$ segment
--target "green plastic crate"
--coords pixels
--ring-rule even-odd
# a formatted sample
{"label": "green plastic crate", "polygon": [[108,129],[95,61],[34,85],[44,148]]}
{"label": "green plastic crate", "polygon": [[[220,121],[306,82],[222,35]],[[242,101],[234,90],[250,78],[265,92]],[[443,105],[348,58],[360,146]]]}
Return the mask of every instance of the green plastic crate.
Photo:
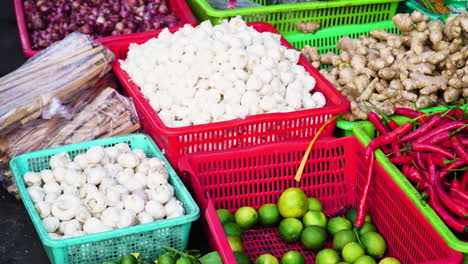
{"label": "green plastic crate", "polygon": [[[169,163],[151,138],[144,134],[131,134],[128,135],[97,140],[49,149],[39,151],[17,156],[10,161],[10,166],[22,200],[33,223],[51,263],[56,264],[98,264],[104,261],[112,261],[121,256],[133,252],[138,252],[145,256],[154,256],[163,251],[161,246],[165,245],[179,249],[186,249],[192,222],[199,218],[199,208]],[[163,220],[116,230],[66,239],[51,239],[47,233],[28,193],[22,176],[29,171],[38,171],[49,168],[49,160],[51,156],[58,153],[67,152],[73,158],[77,155],[84,152],[90,147],[95,145],[110,146],[123,142],[130,144],[132,149],[137,148],[142,149],[150,157],[157,157],[163,160],[169,172],[169,182],[173,185],[177,199],[182,202],[185,210],[185,216]]]}
{"label": "green plastic crate", "polygon": [[335,46],[342,37],[347,36],[351,38],[358,38],[364,35],[369,36],[369,32],[374,29],[383,29],[393,33],[398,33],[398,31],[391,20],[383,21],[359,25],[348,25],[336,26],[319,30],[315,34],[297,33],[286,34],[285,38],[297,49],[300,50],[307,45],[317,48],[320,54],[331,52],[338,54],[342,52]]}
{"label": "green plastic crate", "polygon": [[338,25],[351,24],[361,24],[391,19],[396,12],[398,5],[401,0],[363,0],[323,1],[289,4],[275,5],[267,6],[268,0],[252,0],[264,6],[258,7],[244,8],[229,10],[218,10],[211,7],[207,0],[186,0],[199,21],[209,20],[214,24],[219,24],[224,20],[236,16],[240,16],[247,22],[257,22],[255,21],[267,22],[273,25],[280,33],[285,34],[295,32],[299,32],[296,28],[297,21],[314,21],[320,24],[322,28],[326,28]]}
{"label": "green plastic crate", "polygon": [[[406,178],[402,173],[386,156],[379,148],[375,153],[376,159],[381,165],[391,176],[400,187],[412,201],[451,248],[461,252],[468,253],[468,242],[459,239],[455,235],[428,204],[423,204],[420,194]],[[353,133],[363,145],[367,146],[371,139],[376,138],[376,130],[370,122],[360,123],[355,126],[352,131]],[[395,116],[391,118],[400,125],[408,121],[409,118],[401,116]],[[438,107],[433,112],[439,112],[447,108]]]}

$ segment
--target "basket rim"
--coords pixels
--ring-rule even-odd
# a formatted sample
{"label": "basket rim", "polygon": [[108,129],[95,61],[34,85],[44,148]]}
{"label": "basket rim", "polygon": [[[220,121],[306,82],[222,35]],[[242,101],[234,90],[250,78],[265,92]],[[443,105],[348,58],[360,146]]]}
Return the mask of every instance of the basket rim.
{"label": "basket rim", "polygon": [[[26,22],[23,5],[23,0],[14,0],[14,10],[16,18],[16,22],[20,41],[22,50],[24,55],[29,58],[33,56],[44,49],[36,50],[32,49],[31,43],[27,27]],[[170,4],[170,9],[174,11],[177,9],[181,12],[175,12],[183,15],[176,15],[180,20],[181,25],[185,24],[189,24],[196,25],[198,21],[185,0],[169,0]],[[94,40],[98,42],[105,41],[114,36],[106,36],[108,37],[98,38]],[[123,34],[118,36],[130,36],[135,34],[146,33],[144,32],[139,32],[137,33]]]}
{"label": "basket rim", "polygon": [[[283,113],[267,113],[248,116],[244,118],[238,118],[219,122],[181,127],[167,127],[159,117],[157,113],[150,105],[138,86],[131,80],[129,76],[120,66],[120,60],[115,60],[112,66],[115,73],[135,102],[143,106],[141,110],[155,125],[155,131],[162,135],[176,136],[199,133],[216,130],[224,130],[236,128],[240,126],[244,126],[261,123],[267,123],[273,120],[280,120],[285,121],[309,117],[316,113],[326,111],[326,113],[320,114],[330,116],[345,112],[350,106],[349,101],[331,84],[307,61],[302,54],[297,65],[301,65],[310,76],[310,71],[318,73],[314,77],[317,83],[322,83],[326,86],[333,88],[328,91],[336,98],[337,103],[320,108],[307,109]],[[295,49],[271,24],[264,22],[251,22],[246,25],[251,26],[255,29],[262,28],[262,32],[269,32],[281,35],[281,43],[289,49]],[[110,48],[114,44],[118,44],[124,42],[123,39],[118,42],[109,43]],[[177,30],[180,28],[171,28]],[[128,38],[126,41],[130,41]]]}
{"label": "basket rim", "polygon": [[[389,161],[385,154],[379,148],[375,152],[375,158],[388,173],[391,177],[416,206],[434,228],[450,247],[455,250],[466,253],[468,253],[468,243],[457,238],[454,234],[430,206],[427,206],[421,203],[421,196],[419,193],[395,165]],[[356,138],[366,147],[371,140],[371,137],[365,132],[365,127],[370,125],[370,123],[362,123],[354,126],[352,131]]]}
{"label": "basket rim", "polygon": [[178,176],[173,168],[163,154],[160,158],[164,161],[169,172],[169,176],[174,188],[178,188],[182,195],[187,198],[188,202],[185,207],[190,209],[191,213],[180,217],[155,221],[150,223],[142,224],[114,230],[64,239],[51,239],[42,223],[42,219],[34,208],[34,203],[29,195],[27,191],[22,177],[17,166],[19,162],[24,162],[32,158],[47,156],[63,152],[68,152],[76,150],[88,148],[95,145],[102,145],[130,141],[137,139],[144,139],[149,143],[149,147],[157,152],[161,152],[150,136],[142,133],[135,133],[126,135],[100,139],[46,149],[19,155],[10,160],[10,167],[13,173],[13,178],[18,187],[18,191],[30,218],[33,223],[42,243],[46,246],[54,248],[58,248],[119,238],[123,236],[132,235],[149,231],[191,223],[200,217],[200,209],[187,189]]}
{"label": "basket rim", "polygon": [[289,11],[303,11],[311,9],[320,9],[342,7],[366,5],[375,4],[396,3],[404,0],[357,0],[330,1],[322,2],[307,2],[301,3],[283,4],[271,6],[265,6],[242,8],[230,10],[221,10],[215,9],[205,0],[192,0],[199,5],[207,15],[214,17],[230,17],[240,15],[246,15],[268,13],[273,13]]}

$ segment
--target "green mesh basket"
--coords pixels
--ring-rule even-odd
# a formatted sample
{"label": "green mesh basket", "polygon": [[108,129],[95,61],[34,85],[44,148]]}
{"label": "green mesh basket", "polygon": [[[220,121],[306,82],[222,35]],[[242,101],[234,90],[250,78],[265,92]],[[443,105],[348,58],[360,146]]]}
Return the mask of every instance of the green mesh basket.
{"label": "green mesh basket", "polygon": [[[459,239],[455,235],[448,227],[431,207],[430,205],[423,203],[420,194],[406,178],[402,173],[387,157],[379,148],[375,153],[376,159],[389,174],[412,201],[445,241],[452,249],[462,252],[468,253],[468,242]],[[353,133],[364,146],[367,146],[371,139],[375,138],[377,133],[374,126],[369,122],[361,122],[355,126],[352,130]],[[400,125],[410,120],[409,118],[401,116],[395,116],[391,118]],[[431,112],[440,112],[448,109],[444,107],[436,107],[438,108],[433,108]]]}
{"label": "green mesh basket", "polygon": [[246,22],[254,22],[258,21],[271,23],[281,34],[297,32],[296,25],[298,21],[314,21],[320,24],[322,28],[326,28],[338,25],[353,24],[361,24],[391,19],[396,12],[398,5],[402,0],[355,0],[333,1],[322,1],[276,5],[268,6],[268,0],[252,0],[264,6],[258,7],[242,8],[230,10],[217,10],[211,7],[207,0],[186,0],[199,21],[210,20],[214,24],[220,24],[222,20],[237,16],[241,16]]}
{"label": "green mesh basket", "polygon": [[[133,252],[138,252],[145,256],[154,256],[163,251],[161,247],[165,245],[179,249],[185,249],[188,243],[189,235],[192,222],[199,218],[199,208],[169,163],[151,138],[144,134],[131,134],[129,135],[102,139],[39,151],[17,156],[10,161],[10,166],[22,200],[33,223],[51,263],[56,264],[99,264],[105,261],[112,261],[121,256]],[[22,176],[29,171],[37,172],[43,169],[49,169],[49,160],[52,155],[59,153],[66,152],[73,158],[77,155],[84,152],[90,147],[95,145],[110,146],[123,142],[130,144],[132,149],[136,148],[141,149],[150,157],[157,157],[163,160],[169,172],[169,182],[173,185],[177,199],[182,202],[185,210],[184,216],[152,222],[121,229],[66,239],[52,239],[47,233],[28,193]]]}

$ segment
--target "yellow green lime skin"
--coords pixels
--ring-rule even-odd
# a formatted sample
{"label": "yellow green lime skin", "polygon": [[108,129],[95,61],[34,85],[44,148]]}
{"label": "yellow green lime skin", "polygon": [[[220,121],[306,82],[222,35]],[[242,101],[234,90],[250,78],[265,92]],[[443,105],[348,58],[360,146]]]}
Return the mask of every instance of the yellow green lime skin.
{"label": "yellow green lime skin", "polygon": [[227,238],[232,251],[235,252],[244,252],[244,250],[242,242],[240,237],[236,236],[228,235]]}
{"label": "yellow green lime skin", "polygon": [[387,257],[380,260],[379,264],[401,264],[401,263],[398,259],[391,257]]}
{"label": "yellow green lime skin", "polygon": [[246,206],[240,208],[236,211],[234,215],[235,221],[241,228],[245,229],[249,229],[256,225],[258,221],[258,214],[257,212],[254,208]]}
{"label": "yellow green lime skin", "polygon": [[306,263],[305,258],[300,252],[296,251],[289,251],[283,255],[281,259],[281,264],[304,264]]}
{"label": "yellow green lime skin", "polygon": [[381,259],[384,255],[387,247],[385,239],[379,234],[375,232],[368,232],[360,236],[360,240],[363,246],[366,250],[366,254],[372,257],[377,260]]}
{"label": "yellow green lime skin", "polygon": [[216,211],[219,218],[222,224],[229,222],[234,222],[235,220],[233,213],[226,209],[217,209]]}
{"label": "yellow green lime skin", "polygon": [[358,257],[353,264],[376,264],[376,261],[371,257],[367,255],[363,255],[363,256]]}
{"label": "yellow green lime skin", "polygon": [[278,207],[280,214],[283,218],[301,218],[305,215],[308,210],[308,202],[307,197],[301,189],[294,187],[291,188],[289,188],[282,193],[278,201]]}
{"label": "yellow green lime skin", "polygon": [[317,255],[315,261],[316,264],[335,264],[339,262],[340,261],[338,253],[335,250],[331,249],[324,249],[317,253]]}
{"label": "yellow green lime skin", "polygon": [[323,228],[326,228],[327,226],[327,219],[325,214],[321,211],[315,211],[317,210],[313,211],[309,211],[304,215],[303,220],[304,226],[310,226],[314,225],[319,226]]}
{"label": "yellow green lime skin", "polygon": [[258,211],[260,225],[264,226],[265,227],[272,227],[277,225],[281,219],[281,216],[277,205],[272,203],[268,203],[261,206]]}
{"label": "yellow green lime skin", "polygon": [[352,223],[347,219],[343,217],[337,217],[330,219],[330,220],[327,225],[327,229],[329,233],[333,236],[334,235],[341,230],[350,229],[352,228]]}
{"label": "yellow green lime skin", "polygon": [[255,264],[279,264],[277,258],[270,254],[264,254],[262,255],[261,255],[256,259]]}
{"label": "yellow green lime skin", "polygon": [[301,234],[303,230],[303,225],[301,221],[295,218],[286,218],[281,221],[278,227],[278,232],[281,239],[288,243],[292,243],[297,242],[301,238]]}
{"label": "yellow green lime skin", "polygon": [[342,254],[343,260],[347,262],[354,263],[354,261],[361,256],[365,255],[365,251],[364,250],[360,245],[359,243],[355,242],[350,242],[343,247]]}
{"label": "yellow green lime skin", "polygon": [[223,228],[226,235],[230,235],[237,236],[241,237],[242,235],[242,231],[241,227],[237,224],[233,222],[228,222],[224,224],[223,223]]}
{"label": "yellow green lime skin", "polygon": [[322,211],[323,209],[322,203],[316,198],[312,197],[309,197],[307,198],[308,202],[308,210],[311,211],[317,210],[318,211]]}
{"label": "yellow green lime skin", "polygon": [[301,240],[302,244],[306,249],[313,250],[318,250],[323,248],[327,240],[328,236],[328,235],[325,229],[321,227],[317,226],[309,226],[304,229],[301,235]]}
{"label": "yellow green lime skin", "polygon": [[344,247],[347,244],[351,242],[357,242],[357,239],[355,233],[350,229],[346,229],[338,232],[337,232],[333,238],[333,246],[336,250],[341,251]]}

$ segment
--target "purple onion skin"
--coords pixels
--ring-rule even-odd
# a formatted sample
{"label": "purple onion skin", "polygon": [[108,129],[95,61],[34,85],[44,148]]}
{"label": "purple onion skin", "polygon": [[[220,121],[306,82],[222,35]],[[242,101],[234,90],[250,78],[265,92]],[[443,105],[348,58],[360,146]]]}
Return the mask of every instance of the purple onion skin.
{"label": "purple onion skin", "polygon": [[36,50],[45,48],[57,41],[62,39],[71,32],[77,31],[95,38],[153,30],[169,26],[178,26],[179,20],[175,15],[170,13],[167,0],[50,0],[23,0],[23,7],[25,14],[26,24],[29,32],[32,48]]}

